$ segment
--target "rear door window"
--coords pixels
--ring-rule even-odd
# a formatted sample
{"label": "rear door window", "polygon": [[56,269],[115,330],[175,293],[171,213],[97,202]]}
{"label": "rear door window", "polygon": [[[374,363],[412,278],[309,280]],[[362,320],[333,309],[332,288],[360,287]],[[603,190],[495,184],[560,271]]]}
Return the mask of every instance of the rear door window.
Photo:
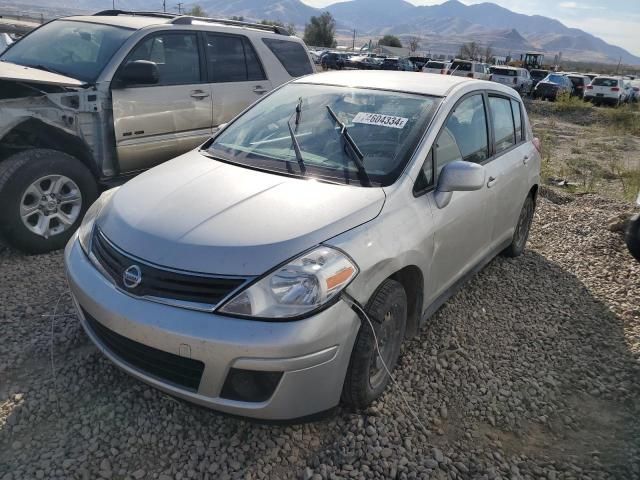
{"label": "rear door window", "polygon": [[495,144],[496,154],[499,154],[514,145],[515,141],[514,124],[510,100],[506,98],[501,97],[489,96],[489,104],[491,111],[492,122],[495,140]]}
{"label": "rear door window", "polygon": [[297,77],[313,73],[313,69],[307,54],[304,48],[300,43],[284,40],[268,38],[263,38],[262,41],[272,52],[280,62],[288,73],[293,77]]}
{"label": "rear door window", "polygon": [[238,36],[207,33],[207,64],[210,81],[214,83],[242,82],[247,81],[257,81],[267,79],[255,52],[249,41],[244,37]]}

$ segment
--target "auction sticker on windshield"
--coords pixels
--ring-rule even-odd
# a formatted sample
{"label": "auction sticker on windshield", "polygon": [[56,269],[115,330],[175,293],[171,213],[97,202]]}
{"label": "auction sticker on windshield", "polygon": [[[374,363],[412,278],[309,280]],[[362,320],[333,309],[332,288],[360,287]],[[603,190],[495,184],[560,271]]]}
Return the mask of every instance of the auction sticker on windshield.
{"label": "auction sticker on windshield", "polygon": [[400,117],[389,115],[380,114],[363,112],[359,112],[354,118],[352,122],[357,123],[381,126],[400,129],[403,129],[408,121],[408,118]]}

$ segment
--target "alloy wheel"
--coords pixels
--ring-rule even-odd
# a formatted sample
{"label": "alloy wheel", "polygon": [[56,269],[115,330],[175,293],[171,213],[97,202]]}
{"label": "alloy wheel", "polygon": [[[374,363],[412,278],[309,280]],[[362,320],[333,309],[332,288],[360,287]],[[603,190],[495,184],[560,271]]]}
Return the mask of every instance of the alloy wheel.
{"label": "alloy wheel", "polygon": [[77,184],[69,178],[63,175],[48,175],[38,179],[28,186],[23,195],[20,204],[20,217],[28,230],[37,235],[47,238],[61,233],[67,230],[77,221],[82,209],[82,194]]}

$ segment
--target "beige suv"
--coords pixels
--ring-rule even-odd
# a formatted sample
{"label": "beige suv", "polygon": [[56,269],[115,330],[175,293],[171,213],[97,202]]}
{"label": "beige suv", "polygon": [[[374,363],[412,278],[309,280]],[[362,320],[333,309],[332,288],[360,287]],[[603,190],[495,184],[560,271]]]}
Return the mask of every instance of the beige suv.
{"label": "beige suv", "polygon": [[205,141],[219,125],[227,122],[267,92],[293,78],[312,73],[312,62],[304,43],[280,27],[241,22],[156,13],[109,10],[92,15],[62,18],[43,25],[12,46],[0,56],[0,203],[0,233],[5,240],[28,252],[41,252],[63,247],[102,186],[117,183],[193,148]]}

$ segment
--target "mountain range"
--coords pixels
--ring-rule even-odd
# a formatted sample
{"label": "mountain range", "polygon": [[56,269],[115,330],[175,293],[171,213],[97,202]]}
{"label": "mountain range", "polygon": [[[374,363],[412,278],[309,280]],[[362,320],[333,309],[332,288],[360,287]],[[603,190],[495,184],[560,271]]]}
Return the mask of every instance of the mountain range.
{"label": "mountain range", "polygon": [[613,63],[622,59],[623,63],[640,64],[640,58],[622,48],[609,44],[603,40],[582,30],[568,27],[557,20],[539,15],[526,15],[517,13],[492,3],[466,5],[457,0],[449,0],[439,5],[425,6],[416,6],[404,0],[351,0],[332,4],[322,9],[316,9],[296,0],[202,0],[198,3],[210,14],[241,15],[248,19],[271,19],[293,24],[302,28],[311,16],[328,10],[336,20],[339,32],[348,37],[354,28],[359,38],[387,34],[422,37],[421,45],[433,51],[449,50],[441,53],[455,53],[461,43],[474,40],[489,46],[498,54],[512,53],[515,57],[526,51],[542,51],[553,56],[561,51],[564,58],[585,61]]}
{"label": "mountain range", "polygon": [[[455,54],[463,42],[475,41],[485,46],[490,46],[496,55],[511,55],[516,58],[525,51],[542,51],[552,58],[561,52],[563,58],[579,61],[616,63],[620,60],[625,64],[640,65],[640,58],[620,47],[612,45],[597,37],[582,30],[568,27],[559,21],[544,16],[520,14],[492,3],[466,5],[457,0],[449,0],[439,5],[417,6],[404,0],[352,0],[335,3],[321,9],[314,8],[298,0],[187,0],[185,8],[198,4],[211,16],[220,17],[241,16],[248,20],[275,20],[295,25],[300,33],[311,16],[319,15],[324,11],[330,12],[336,20],[338,37],[346,43],[356,29],[358,47],[383,34],[397,35],[403,40],[413,37],[420,37],[420,50],[436,53]],[[116,7],[121,9],[158,10],[162,0],[115,0]],[[64,6],[75,9],[95,10],[105,8],[105,0],[67,0]],[[59,0],[27,0],[46,6],[59,6]]]}

